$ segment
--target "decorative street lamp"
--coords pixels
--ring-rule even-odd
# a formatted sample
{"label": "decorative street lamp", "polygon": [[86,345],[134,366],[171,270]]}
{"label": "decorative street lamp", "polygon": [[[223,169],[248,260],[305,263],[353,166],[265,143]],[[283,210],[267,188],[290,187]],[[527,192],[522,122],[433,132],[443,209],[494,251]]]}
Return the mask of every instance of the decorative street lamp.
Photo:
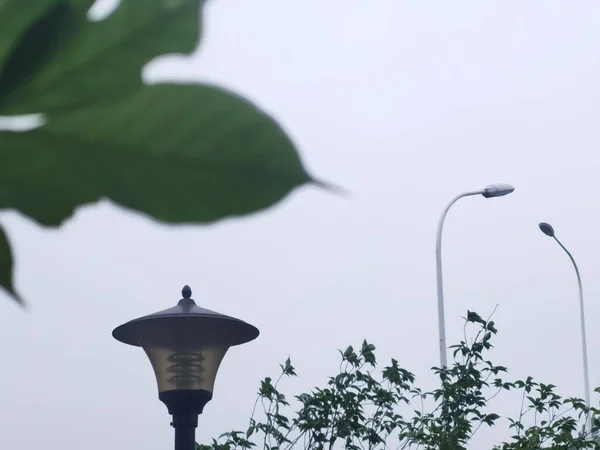
{"label": "decorative street lamp", "polygon": [[191,297],[191,288],[186,285],[182,290],[182,299],[174,307],[130,321],[116,328],[112,333],[114,338],[123,343],[143,348],[151,362],[157,380],[159,399],[166,405],[173,418],[171,425],[175,428],[175,450],[195,450],[195,429],[198,423],[198,418],[207,402],[211,400],[216,376],[219,366],[229,347],[246,343],[258,337],[260,331],[255,327],[238,319],[199,307]]}

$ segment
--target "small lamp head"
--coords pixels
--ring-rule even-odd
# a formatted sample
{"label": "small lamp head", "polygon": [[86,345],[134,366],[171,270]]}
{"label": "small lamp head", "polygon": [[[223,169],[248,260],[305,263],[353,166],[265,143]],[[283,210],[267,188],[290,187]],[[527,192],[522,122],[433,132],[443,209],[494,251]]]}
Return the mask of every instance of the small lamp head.
{"label": "small lamp head", "polygon": [[555,232],[553,228],[550,224],[543,222],[542,221],[539,225],[540,230],[546,235],[550,237],[554,237],[555,236]]}

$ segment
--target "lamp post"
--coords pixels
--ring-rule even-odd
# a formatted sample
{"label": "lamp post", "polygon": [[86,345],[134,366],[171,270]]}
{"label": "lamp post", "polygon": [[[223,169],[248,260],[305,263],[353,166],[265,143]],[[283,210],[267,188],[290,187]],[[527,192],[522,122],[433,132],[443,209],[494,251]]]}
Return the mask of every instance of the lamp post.
{"label": "lamp post", "polygon": [[456,196],[446,207],[443,211],[438,223],[436,241],[436,264],[437,286],[438,318],[440,363],[441,367],[447,367],[447,353],[446,344],[445,321],[442,270],[441,246],[443,227],[446,216],[449,210],[455,202],[464,197],[477,195],[481,195],[486,198],[498,197],[510,194],[514,191],[514,186],[507,184],[494,184],[480,190],[470,192],[466,192]]}
{"label": "lamp post", "polygon": [[[573,256],[556,236],[553,228],[550,224],[542,222],[539,225],[540,230],[546,235],[553,238],[569,257],[573,265],[576,275],[578,285],[580,317],[580,326],[582,347],[584,386],[585,401],[588,408],[590,407],[590,396],[589,373],[588,364],[587,345],[585,321],[585,315],[583,293],[581,277],[578,267]],[[586,425],[585,432],[591,432],[591,425],[592,415],[588,414],[586,418]]]}
{"label": "lamp post", "polygon": [[198,418],[207,402],[212,399],[214,383],[219,366],[229,347],[246,343],[255,339],[259,334],[258,329],[251,325],[238,319],[205,309],[197,306],[191,296],[191,289],[186,285],[181,292],[183,297],[174,307],[132,320],[116,328],[112,333],[114,338],[126,344],[142,347],[149,359],[154,370],[158,386],[159,398],[166,406],[173,419],[171,424],[175,430],[175,450],[195,450],[195,430],[198,422]]}

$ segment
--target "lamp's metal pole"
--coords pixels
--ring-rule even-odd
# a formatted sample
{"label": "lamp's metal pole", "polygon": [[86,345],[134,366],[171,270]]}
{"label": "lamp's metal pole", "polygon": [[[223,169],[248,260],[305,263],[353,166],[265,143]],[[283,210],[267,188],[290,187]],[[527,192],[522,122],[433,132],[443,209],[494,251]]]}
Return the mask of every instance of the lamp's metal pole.
{"label": "lamp's metal pole", "polygon": [[447,353],[446,342],[445,321],[444,300],[443,285],[441,248],[443,227],[446,216],[449,210],[455,202],[464,197],[484,194],[486,190],[478,190],[480,191],[467,192],[456,196],[445,208],[439,220],[437,229],[436,244],[436,264],[437,286],[438,319],[439,337],[440,366],[443,368],[447,366]]}
{"label": "lamp's metal pole", "polygon": [[[584,387],[584,392],[586,405],[589,409],[591,405],[590,394],[589,373],[588,362],[587,345],[585,321],[585,315],[582,282],[578,267],[572,255],[556,236],[552,236],[554,239],[566,253],[570,259],[574,267],[576,274],[578,284],[580,317],[580,326],[582,347],[583,365]],[[592,414],[587,413],[585,433],[590,433],[592,426]]]}
{"label": "lamp's metal pole", "polygon": [[198,421],[198,415],[190,414],[182,413],[184,414],[174,414],[172,425],[175,430],[175,450],[195,450],[196,445],[195,438],[195,431]]}
{"label": "lamp's metal pole", "polygon": [[207,402],[212,399],[212,393],[204,390],[194,390],[180,389],[159,393],[159,398],[167,407],[169,412],[172,416],[171,426],[175,429],[175,450],[195,450],[196,446],[195,437],[195,430],[198,424],[198,418]]}

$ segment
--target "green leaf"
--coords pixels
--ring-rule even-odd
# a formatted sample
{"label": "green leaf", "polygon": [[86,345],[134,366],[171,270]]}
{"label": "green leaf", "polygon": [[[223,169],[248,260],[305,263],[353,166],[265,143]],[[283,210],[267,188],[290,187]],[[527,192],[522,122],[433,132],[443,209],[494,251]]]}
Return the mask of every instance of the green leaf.
{"label": "green leaf", "polygon": [[261,380],[261,386],[259,390],[259,395],[262,397],[270,398],[275,391],[275,389],[272,383],[272,379],[270,377],[266,377],[262,382]]}
{"label": "green leaf", "polygon": [[491,414],[487,414],[482,421],[486,423],[491,426],[492,425],[493,425],[496,420],[499,419],[500,416],[498,414],[492,413]]}
{"label": "green leaf", "polygon": [[135,209],[164,222],[191,223],[207,223],[228,217],[244,215],[269,207],[284,197],[294,188],[311,181],[292,143],[273,119],[245,100],[222,89],[201,85],[152,85],[117,104],[99,105],[59,115],[38,129],[24,133],[0,132],[0,208],[15,208],[43,225],[56,226],[70,216],[77,206],[107,198],[125,207]]}
{"label": "green leaf", "polygon": [[466,320],[469,322],[484,324],[485,324],[485,322],[478,313],[470,311],[467,311],[467,316]]}
{"label": "green leaf", "polygon": [[347,359],[351,357],[354,353],[354,350],[352,346],[348,346],[344,352],[343,355],[344,358]]}
{"label": "green leaf", "polygon": [[[12,55],[11,60],[21,61],[22,66],[38,67],[31,79],[25,80],[14,89],[0,92],[0,112],[4,115],[38,113],[53,113],[100,102],[113,102],[143,87],[141,72],[143,65],[155,57],[167,53],[191,53],[197,45],[200,34],[199,18],[203,0],[123,0],[118,9],[106,19],[99,22],[88,22],[84,8],[78,7],[71,8],[75,16],[71,17],[68,25],[79,30],[76,38],[65,42],[52,53],[52,58],[36,61],[29,61],[38,55],[29,51],[30,46],[20,45],[19,52]],[[90,4],[89,0],[70,0],[70,4],[78,6]],[[17,14],[25,14],[22,8],[10,14],[13,20],[21,19]],[[46,39],[46,35],[38,34],[34,35],[38,42]],[[23,3],[36,3],[19,0]]]}
{"label": "green leaf", "polygon": [[280,364],[280,366],[282,370],[282,374],[289,376],[297,376],[295,369],[292,365],[291,363],[291,359],[288,357],[285,362],[284,364]]}
{"label": "green leaf", "polygon": [[[8,49],[6,57],[2,59],[2,69],[0,73],[0,99],[12,90],[26,84],[33,78],[58,49],[63,48],[77,33],[81,24],[77,19],[77,15],[82,12],[66,0],[56,2],[48,8],[40,18],[20,36],[20,40],[15,44],[14,48]],[[12,14],[9,10],[8,14],[14,17],[23,14],[18,12]],[[49,1],[42,1],[46,5]]]}
{"label": "green leaf", "polygon": [[47,12],[54,4],[56,0],[38,0],[34,1],[14,0],[0,0],[0,71],[4,66],[6,60],[13,51],[13,49],[31,26],[44,17]]}
{"label": "green leaf", "polygon": [[0,225],[0,286],[4,288],[11,296],[16,301],[22,305],[25,303],[14,288],[13,279],[13,260],[11,248],[6,234],[1,224]]}

